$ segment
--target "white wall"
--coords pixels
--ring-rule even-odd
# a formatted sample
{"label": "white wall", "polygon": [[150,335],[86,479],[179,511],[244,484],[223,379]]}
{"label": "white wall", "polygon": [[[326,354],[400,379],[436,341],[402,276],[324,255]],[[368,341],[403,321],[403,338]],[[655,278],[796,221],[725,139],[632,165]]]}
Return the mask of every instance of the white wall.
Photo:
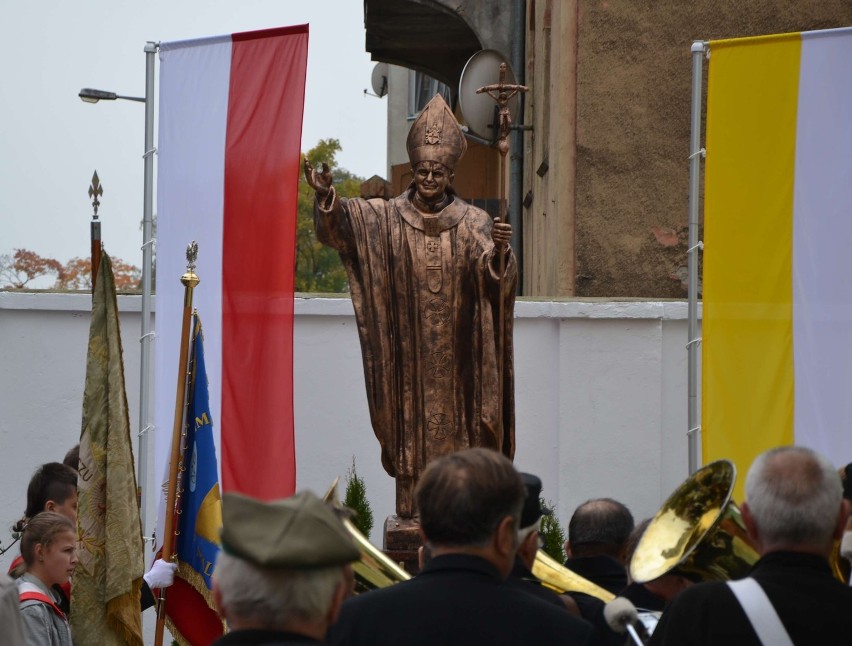
{"label": "white wall", "polygon": [[[545,497],[551,500],[564,524],[576,505],[591,497],[610,496],[627,503],[638,520],[651,514],[687,474],[686,411],[686,304],[682,302],[556,302],[520,301],[516,308],[515,342],[517,442],[516,465],[543,478]],[[37,464],[60,459],[79,438],[90,299],[88,295],[0,292],[0,541],[9,545],[8,527],[23,513],[28,480]],[[371,539],[381,546],[381,523],[394,509],[394,483],[381,469],[378,446],[369,423],[358,339],[350,301],[345,298],[300,298],[296,300],[294,390],[298,487],[323,492],[338,475],[343,482],[354,455],[359,473],[364,477],[377,524]],[[127,385],[134,436],[138,419],[140,297],[119,296]],[[0,567],[6,567],[17,549],[0,558]]]}

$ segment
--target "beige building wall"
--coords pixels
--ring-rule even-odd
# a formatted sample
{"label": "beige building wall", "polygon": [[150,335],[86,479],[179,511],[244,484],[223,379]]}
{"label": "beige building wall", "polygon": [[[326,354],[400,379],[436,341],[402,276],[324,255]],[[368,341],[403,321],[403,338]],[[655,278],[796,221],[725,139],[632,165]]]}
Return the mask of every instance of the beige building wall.
{"label": "beige building wall", "polygon": [[[524,134],[523,295],[538,297],[593,296],[620,297],[684,298],[686,294],[689,129],[691,74],[690,48],[692,41],[820,29],[852,25],[852,0],[659,0],[653,3],[630,0],[526,0],[526,86],[524,124],[533,127]],[[407,161],[404,144],[407,133],[408,69],[392,67],[389,99],[389,176],[397,192],[406,181]],[[497,197],[492,159],[469,154],[456,173],[460,191],[464,197]],[[483,3],[507,20],[510,5],[492,0]],[[481,187],[480,177],[487,177],[487,187]]]}
{"label": "beige building wall", "polygon": [[524,155],[524,192],[528,201],[523,210],[524,265],[523,294],[533,296],[573,296],[575,292],[575,238],[576,114],[577,20],[576,0],[546,1],[528,2],[527,59],[525,82],[530,91],[526,95],[524,123],[533,125],[525,136]]}
{"label": "beige building wall", "polygon": [[[579,0],[575,2],[531,0],[527,3],[541,14],[543,5],[552,12],[551,42],[553,50],[569,47],[560,17],[570,4],[577,4],[577,66],[565,65],[551,85],[554,95],[576,78],[576,189],[575,198],[576,256],[576,295],[586,296],[685,297],[686,227],[688,220],[688,169],[691,71],[690,48],[692,41],[820,29],[852,25],[852,3],[848,0],[659,0],[651,3],[628,0]],[[571,103],[551,99],[551,128],[557,128],[563,141],[568,145],[573,132]],[[557,218],[571,221],[570,208],[558,212]],[[557,258],[570,253],[568,246],[559,248]],[[543,23],[536,23],[535,28],[546,36]],[[545,47],[541,37],[534,47]]]}

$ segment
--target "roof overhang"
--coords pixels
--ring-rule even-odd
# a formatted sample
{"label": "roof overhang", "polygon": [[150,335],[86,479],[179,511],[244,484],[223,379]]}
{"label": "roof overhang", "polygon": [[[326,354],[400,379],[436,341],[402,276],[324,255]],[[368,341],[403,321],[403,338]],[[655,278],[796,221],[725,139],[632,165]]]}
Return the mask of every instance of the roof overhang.
{"label": "roof overhang", "polygon": [[459,14],[434,1],[424,0],[364,0],[364,17],[366,33],[366,49],[375,61],[381,61],[421,71],[457,90],[462,70],[468,59],[483,47],[473,30]]}

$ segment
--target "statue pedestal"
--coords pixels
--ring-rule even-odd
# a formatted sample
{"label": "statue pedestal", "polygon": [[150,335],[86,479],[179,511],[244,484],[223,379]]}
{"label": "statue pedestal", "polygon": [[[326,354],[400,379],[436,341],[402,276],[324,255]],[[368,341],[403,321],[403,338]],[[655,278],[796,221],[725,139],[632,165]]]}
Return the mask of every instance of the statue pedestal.
{"label": "statue pedestal", "polygon": [[383,541],[383,552],[393,561],[401,564],[409,574],[414,575],[419,572],[418,551],[421,544],[421,539],[419,533],[419,521],[414,518],[403,518],[396,515],[390,515],[385,519]]}

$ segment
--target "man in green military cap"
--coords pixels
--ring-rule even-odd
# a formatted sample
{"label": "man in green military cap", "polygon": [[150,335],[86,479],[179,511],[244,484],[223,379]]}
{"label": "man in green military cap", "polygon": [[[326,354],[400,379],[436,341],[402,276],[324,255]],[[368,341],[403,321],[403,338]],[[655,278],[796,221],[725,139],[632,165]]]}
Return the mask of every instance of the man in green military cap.
{"label": "man in green military cap", "polygon": [[361,555],[334,511],[307,490],[287,499],[265,502],[234,493],[225,493],[222,503],[223,525],[221,536],[222,548],[215,567],[213,594],[221,615],[229,622],[230,632],[214,643],[219,646],[257,644],[281,645],[315,643],[323,643],[328,626],[335,621],[341,604],[352,588],[348,565]]}

